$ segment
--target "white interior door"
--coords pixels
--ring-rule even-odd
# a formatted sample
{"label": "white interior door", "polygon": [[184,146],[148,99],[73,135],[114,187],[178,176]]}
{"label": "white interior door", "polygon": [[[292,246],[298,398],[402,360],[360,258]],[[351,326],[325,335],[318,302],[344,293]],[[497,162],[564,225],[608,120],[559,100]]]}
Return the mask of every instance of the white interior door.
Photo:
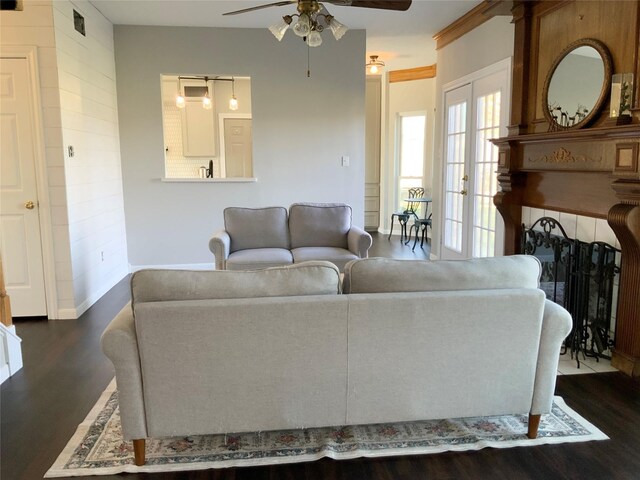
{"label": "white interior door", "polygon": [[492,72],[480,74],[465,85],[446,92],[445,97],[445,166],[444,173],[445,177],[442,249],[442,259],[457,259],[502,255],[504,248],[504,224],[493,203],[493,198],[497,191],[497,173],[498,149],[488,140],[507,135],[510,63],[506,62]]}
{"label": "white interior door", "polygon": [[252,164],[252,120],[249,118],[224,118],[224,155],[225,177],[232,178],[253,177]]}
{"label": "white interior door", "polygon": [[0,250],[3,261],[7,291],[11,298],[12,312],[14,316],[39,316],[47,314],[40,229],[35,166],[35,128],[33,115],[30,72],[27,60],[20,58],[1,58],[0,63]]}

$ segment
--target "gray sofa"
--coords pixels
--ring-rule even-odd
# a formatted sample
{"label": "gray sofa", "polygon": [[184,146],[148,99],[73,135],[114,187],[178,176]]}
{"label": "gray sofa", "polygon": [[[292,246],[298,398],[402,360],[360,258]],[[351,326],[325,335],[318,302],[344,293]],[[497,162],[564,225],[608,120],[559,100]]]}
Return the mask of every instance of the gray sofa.
{"label": "gray sofa", "polygon": [[361,228],[352,226],[352,211],[350,206],[345,204],[325,204],[297,203],[290,206],[289,213],[284,207],[250,208],[231,207],[224,210],[224,228],[213,235],[208,245],[215,257],[215,266],[217,270],[250,270],[290,264],[313,260],[323,260],[332,262],[342,271],[348,261],[359,258],[366,258],[372,242],[371,236]]}
{"label": "gray sofa", "polygon": [[310,262],[256,271],[139,271],[132,275],[132,305],[125,307],[106,329],[101,340],[102,348],[115,367],[124,439],[133,440],[137,464],[143,464],[145,438],[358,424],[519,413],[529,413],[529,437],[536,437],[540,415],[550,411],[561,344],[571,328],[571,316],[561,307],[546,300],[538,285],[541,264],[533,257],[517,256],[463,261],[406,261],[375,258],[351,261],[346,267],[342,286],[337,268],[329,262]]}

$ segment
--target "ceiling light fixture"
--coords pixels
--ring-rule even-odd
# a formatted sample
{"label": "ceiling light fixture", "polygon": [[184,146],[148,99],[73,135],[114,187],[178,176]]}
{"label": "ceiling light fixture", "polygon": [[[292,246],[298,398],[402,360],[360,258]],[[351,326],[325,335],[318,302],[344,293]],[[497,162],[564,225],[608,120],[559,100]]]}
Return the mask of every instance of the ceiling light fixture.
{"label": "ceiling light fixture", "polygon": [[204,79],[206,86],[206,92],[202,99],[202,104],[204,109],[207,110],[211,110],[213,106],[213,103],[209,95],[209,78],[205,75]]}
{"label": "ceiling light fixture", "polygon": [[370,55],[370,60],[365,66],[367,70],[370,74],[376,74],[380,73],[380,69],[385,66],[384,62],[378,60],[378,55]]}
{"label": "ceiling light fixture", "polygon": [[[299,0],[297,7],[297,14],[283,16],[281,20],[269,27],[272,34],[280,41],[281,41],[288,28],[293,24],[292,30],[294,34],[302,38],[306,42],[309,47],[316,47],[322,45],[322,39],[321,32],[328,27],[337,41],[345,34],[348,29],[345,25],[335,19],[326,9],[324,5],[315,0]],[[297,21],[293,22],[294,16],[297,17]]]}
{"label": "ceiling light fixture", "polygon": [[181,109],[185,108],[186,104],[185,98],[181,86],[181,79],[182,78],[178,77],[178,90],[176,98],[176,107],[180,109]]}
{"label": "ceiling light fixture", "polygon": [[232,76],[232,96],[230,100],[229,101],[229,109],[233,111],[237,111],[239,107],[238,102],[235,95],[235,80]]}
{"label": "ceiling light fixture", "polygon": [[[214,82],[221,81],[232,82],[232,95],[229,101],[229,109],[233,111],[238,110],[239,104],[235,94],[235,77],[227,78],[215,77],[211,78],[207,76],[178,76],[178,90],[176,96],[176,107],[182,109],[186,107],[187,101],[186,97],[188,96],[192,99],[194,98],[194,94],[192,90],[187,92],[188,89],[196,89],[196,91],[200,90],[195,98],[201,98],[202,105],[203,109],[210,110],[213,108],[213,100],[211,95],[209,82]],[[204,81],[206,90],[203,96],[201,97],[203,89],[205,88],[189,86],[183,87],[182,80],[197,80]],[[187,95],[190,91],[192,95]]]}

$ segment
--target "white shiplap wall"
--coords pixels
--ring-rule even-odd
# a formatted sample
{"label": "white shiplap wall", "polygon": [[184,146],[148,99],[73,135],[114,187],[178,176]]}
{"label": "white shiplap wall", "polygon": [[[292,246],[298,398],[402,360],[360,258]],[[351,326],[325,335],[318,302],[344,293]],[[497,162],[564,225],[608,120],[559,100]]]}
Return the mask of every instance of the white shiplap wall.
{"label": "white shiplap wall", "polygon": [[[71,277],[76,315],[82,313],[128,273],[128,269],[120,155],[113,41],[113,25],[89,2],[82,0],[76,1],[56,0],[53,4],[53,13],[59,87],[62,148],[64,155],[69,239],[71,256]],[[73,9],[85,17],[86,37],[74,30]],[[74,146],[74,157],[68,156],[68,146]]]}
{"label": "white shiplap wall", "polygon": [[71,271],[71,259],[69,241],[64,157],[62,150],[62,135],[56,47],[52,4],[51,0],[30,0],[24,3],[24,11],[0,11],[0,42],[3,47],[14,46],[36,46],[40,84],[41,101],[44,135],[45,155],[48,181],[49,199],[40,199],[41,208],[50,208],[54,255],[57,304],[58,312],[49,312],[50,318],[72,318],[75,314],[74,292]]}

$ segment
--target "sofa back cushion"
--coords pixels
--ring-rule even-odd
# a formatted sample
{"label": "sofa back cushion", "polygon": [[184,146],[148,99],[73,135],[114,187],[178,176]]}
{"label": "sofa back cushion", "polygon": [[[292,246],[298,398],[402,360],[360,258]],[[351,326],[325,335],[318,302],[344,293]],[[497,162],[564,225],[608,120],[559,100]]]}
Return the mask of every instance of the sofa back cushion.
{"label": "sofa back cushion", "polygon": [[287,216],[287,210],[283,207],[250,208],[234,207],[229,207],[224,210],[224,219],[225,229],[231,238],[230,253],[240,250],[260,248],[279,248],[290,249]]}
{"label": "sofa back cushion", "polygon": [[241,298],[311,295],[328,295],[340,293],[340,274],[338,268],[330,262],[322,261],[312,261],[288,266],[276,267],[252,271],[240,271],[216,270],[212,271],[176,270],[141,270],[134,273],[131,280],[132,300],[134,311],[137,303],[182,300],[226,299]]}
{"label": "sofa back cushion", "polygon": [[343,288],[344,293],[367,293],[432,291],[525,288],[538,288],[541,269],[539,260],[533,256],[516,255],[514,256],[448,261],[433,261],[401,260],[382,258],[374,258],[353,260],[345,266]]}
{"label": "sofa back cushion", "polygon": [[291,248],[308,247],[328,247],[347,248],[347,235],[351,227],[352,208],[345,204],[327,204],[297,203],[290,206],[289,213],[289,228],[291,239]]}

